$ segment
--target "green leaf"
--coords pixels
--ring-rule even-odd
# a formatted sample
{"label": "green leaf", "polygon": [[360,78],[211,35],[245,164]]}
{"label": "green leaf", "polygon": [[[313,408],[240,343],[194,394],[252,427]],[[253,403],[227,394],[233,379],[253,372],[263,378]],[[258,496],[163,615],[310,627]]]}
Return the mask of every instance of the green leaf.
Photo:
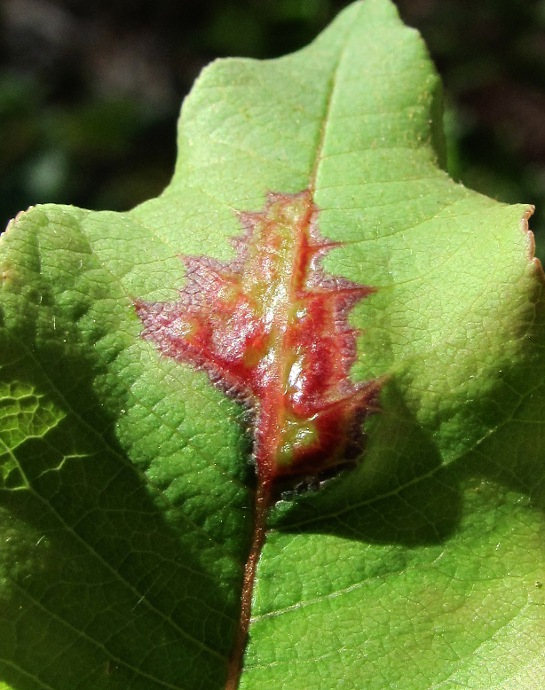
{"label": "green leaf", "polygon": [[272,507],[256,574],[248,642],[240,680],[240,690],[354,688],[419,690],[460,687],[502,690],[540,687],[545,668],[545,491],[545,357],[543,278],[527,227],[528,207],[503,205],[453,183],[442,169],[440,85],[419,36],[401,24],[389,0],[354,2],[309,48],[275,61],[225,60],[206,68],[182,108],[176,174],[164,194],[123,215],[46,204],[19,215],[1,239],[0,428],[0,688],[7,690],[213,690],[237,684],[231,660],[238,636],[243,576],[253,534],[255,485],[247,411],[210,384],[207,374],[161,355],[154,343],[143,338],[135,302],[175,301],[187,279],[180,255],[206,255],[225,262],[234,257],[231,239],[241,233],[237,213],[262,210],[268,191],[291,195],[310,188],[318,208],[320,235],[340,244],[323,258],[326,272],[377,289],[350,312],[351,325],[361,330],[353,382],[383,379],[379,411],[365,420],[366,446],[356,467],[328,480],[318,491],[291,492]]}

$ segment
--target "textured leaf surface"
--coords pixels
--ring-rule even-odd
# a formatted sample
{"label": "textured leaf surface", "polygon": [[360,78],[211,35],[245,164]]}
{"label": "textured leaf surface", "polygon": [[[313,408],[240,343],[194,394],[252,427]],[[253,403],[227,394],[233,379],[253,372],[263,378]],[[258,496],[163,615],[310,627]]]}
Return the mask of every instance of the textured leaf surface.
{"label": "textured leaf surface", "polygon": [[542,280],[526,225],[527,208],[505,206],[453,183],[442,170],[439,84],[419,37],[401,24],[387,0],[354,3],[308,49],[276,61],[221,60],[204,71],[182,110],[177,171],[166,193],[125,215],[43,205],[20,216],[1,239],[2,305],[0,411],[2,489],[0,495],[0,688],[8,690],[187,690],[223,688],[237,633],[243,572],[252,536],[254,477],[243,409],[209,384],[206,374],[164,356],[144,337],[135,302],[175,302],[186,279],[181,255],[206,255],[224,263],[233,259],[232,239],[241,233],[236,212],[262,210],[267,193],[294,194],[309,189],[320,212],[320,234],[341,245],[323,257],[326,272],[377,289],[351,311],[351,325],[362,330],[352,374],[354,383],[386,376],[378,413],[365,422],[367,445],[359,465],[315,491],[285,498],[273,507],[256,577],[249,639],[240,685],[243,690],[316,688],[421,689],[467,687],[481,690],[539,688],[545,671],[545,551],[544,508],[545,392]]}

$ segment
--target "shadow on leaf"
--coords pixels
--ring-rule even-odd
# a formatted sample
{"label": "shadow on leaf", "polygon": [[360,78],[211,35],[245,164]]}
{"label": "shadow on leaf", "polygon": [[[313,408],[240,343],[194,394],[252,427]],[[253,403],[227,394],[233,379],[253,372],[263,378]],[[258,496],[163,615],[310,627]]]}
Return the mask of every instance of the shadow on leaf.
{"label": "shadow on leaf", "polygon": [[370,439],[358,465],[325,482],[318,492],[308,492],[294,500],[280,501],[272,518],[271,527],[286,531],[310,531],[331,534],[372,543],[394,543],[411,546],[439,543],[447,539],[456,529],[461,517],[462,499],[456,476],[441,463],[441,458],[431,435],[425,432],[404,403],[394,382],[390,382],[383,396],[384,409],[368,419],[366,427]]}
{"label": "shadow on leaf", "polygon": [[3,378],[8,383],[16,379],[19,391],[31,391],[35,401],[34,424],[37,429],[47,409],[51,422],[44,433],[30,434],[3,456],[7,466],[12,463],[5,488],[0,491],[2,554],[0,565],[2,570],[0,656],[11,661],[0,663],[0,679],[16,690],[34,690],[43,688],[91,690],[168,688],[181,687],[193,667],[200,670],[191,681],[191,688],[222,688],[236,620],[238,601],[207,573],[198,552],[206,538],[189,522],[170,525],[141,473],[132,464],[114,436],[114,423],[92,391],[93,367],[83,356],[67,357],[59,345],[32,352],[18,340],[2,346]]}

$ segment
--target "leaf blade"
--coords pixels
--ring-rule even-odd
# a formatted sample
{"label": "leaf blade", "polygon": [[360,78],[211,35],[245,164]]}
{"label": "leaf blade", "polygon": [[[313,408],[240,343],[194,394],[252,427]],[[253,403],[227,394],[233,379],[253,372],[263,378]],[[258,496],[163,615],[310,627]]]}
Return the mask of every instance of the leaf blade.
{"label": "leaf blade", "polygon": [[[184,687],[222,687],[226,664],[202,645],[227,656],[234,637],[243,563],[250,538],[251,481],[246,463],[250,451],[237,408],[208,386],[204,376],[162,359],[141,337],[133,299],[173,300],[185,279],[179,254],[206,253],[224,261],[231,257],[230,239],[239,232],[234,209],[260,209],[267,191],[296,192],[313,183],[324,235],[346,243],[327,257],[327,272],[381,287],[353,316],[353,325],[363,329],[354,380],[389,374],[380,412],[365,425],[369,443],[361,467],[320,490],[277,505],[258,573],[254,617],[241,687],[332,687],[335,683],[378,688],[394,683],[406,688],[467,686],[509,688],[542,672],[543,590],[535,585],[543,568],[543,298],[540,272],[530,259],[530,239],[521,220],[527,207],[506,207],[452,183],[441,170],[438,81],[417,35],[400,24],[392,4],[379,0],[355,4],[309,49],[279,61],[218,63],[207,70],[184,106],[180,129],[180,158],[173,183],[162,196],[126,214],[96,214],[69,208],[44,207],[21,219],[2,239],[4,320],[3,346],[5,474],[2,566],[2,619],[10,624],[0,628],[1,677],[13,690]],[[125,572],[131,588],[111,584],[112,568]],[[202,644],[196,646],[164,620],[165,615]],[[143,595],[157,606],[140,617]],[[13,433],[13,417],[20,419],[24,438]],[[110,628],[132,631],[132,642]],[[44,601],[52,606],[50,614],[39,613]],[[481,615],[465,628],[472,611]]]}

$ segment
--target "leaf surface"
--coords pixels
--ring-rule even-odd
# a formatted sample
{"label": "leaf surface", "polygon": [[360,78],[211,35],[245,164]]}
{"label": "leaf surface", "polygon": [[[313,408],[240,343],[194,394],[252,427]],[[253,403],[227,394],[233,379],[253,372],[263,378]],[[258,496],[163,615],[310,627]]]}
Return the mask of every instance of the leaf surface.
{"label": "leaf surface", "polygon": [[0,429],[2,442],[0,512],[0,687],[10,690],[215,690],[239,679],[227,679],[240,625],[240,599],[254,524],[255,477],[247,412],[212,384],[205,372],[161,354],[155,343],[145,338],[135,304],[175,303],[188,280],[181,256],[206,256],[224,264],[234,260],[233,238],[240,235],[239,213],[260,213],[269,194],[295,195],[309,189],[319,213],[319,234],[335,246],[322,258],[325,273],[375,290],[350,310],[350,326],[359,331],[352,385],[381,378],[380,411],[364,421],[366,443],[357,466],[326,482],[318,491],[292,491],[271,507],[255,577],[248,643],[240,680],[240,689],[431,688],[538,688],[545,671],[545,555],[544,506],[545,392],[542,272],[533,258],[527,206],[506,206],[455,184],[443,170],[439,82],[418,34],[402,25],[388,0],[355,2],[307,49],[275,61],[218,61],[204,71],[181,111],[178,167],[164,195],[124,214],[45,205],[21,214],[1,239],[2,300]]}

